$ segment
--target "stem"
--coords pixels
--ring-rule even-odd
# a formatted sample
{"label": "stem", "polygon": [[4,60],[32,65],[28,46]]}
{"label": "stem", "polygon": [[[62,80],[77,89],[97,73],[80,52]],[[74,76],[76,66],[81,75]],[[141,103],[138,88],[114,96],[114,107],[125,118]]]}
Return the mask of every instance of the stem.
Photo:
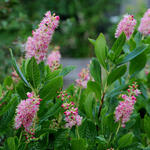
{"label": "stem", "polygon": [[22,136],[22,130],[21,132],[18,143],[19,143],[18,148],[20,145],[20,144]]}
{"label": "stem", "polygon": [[117,135],[121,126],[121,122],[119,122],[119,124],[114,137],[113,141],[115,141]]}
{"label": "stem", "polygon": [[78,102],[80,100],[81,94],[81,86],[79,89]]}
{"label": "stem", "polygon": [[105,92],[104,92],[101,99],[101,104],[99,108],[98,117],[99,119],[100,115],[104,101]]}
{"label": "stem", "polygon": [[79,139],[80,138],[78,130],[78,126],[76,126],[76,131],[77,139]]}

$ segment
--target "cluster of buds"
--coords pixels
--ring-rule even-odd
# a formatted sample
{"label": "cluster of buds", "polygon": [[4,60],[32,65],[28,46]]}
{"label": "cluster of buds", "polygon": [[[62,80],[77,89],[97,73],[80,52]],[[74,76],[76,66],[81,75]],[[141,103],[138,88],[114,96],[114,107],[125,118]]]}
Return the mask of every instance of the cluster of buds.
{"label": "cluster of buds", "polygon": [[129,40],[134,31],[135,26],[136,24],[136,20],[135,20],[133,15],[124,15],[123,19],[121,20],[117,27],[116,34],[115,32],[115,37],[118,38],[121,34],[123,31],[125,33],[127,40]]}
{"label": "cluster of buds", "polygon": [[12,74],[12,78],[15,83],[19,83],[17,82],[21,79],[20,78],[16,71],[15,70],[10,74]]}
{"label": "cluster of buds", "polygon": [[138,86],[135,82],[134,84],[131,85],[133,86],[129,86],[129,88],[127,90],[127,94],[122,94],[121,96],[123,100],[124,101],[120,101],[119,105],[116,108],[115,112],[115,116],[116,122],[120,122],[119,121],[121,122],[121,126],[124,127],[125,127],[125,123],[128,122],[132,113],[134,108],[134,104],[136,103],[136,97],[134,96],[137,96],[142,93],[140,91],[138,88]]}
{"label": "cluster of buds", "polygon": [[56,97],[59,98],[63,101],[63,104],[60,106],[63,108],[65,117],[66,124],[65,125],[66,128],[71,128],[76,125],[79,126],[80,126],[82,121],[82,117],[78,114],[78,108],[75,107],[75,103],[71,101],[70,100],[71,96],[64,92],[60,92],[60,94]]}
{"label": "cluster of buds", "polygon": [[41,101],[43,100],[38,97],[40,96],[35,96],[35,94],[33,92],[31,93],[28,92],[27,95],[28,98],[26,100],[22,100],[18,106],[17,107],[16,111],[15,124],[15,128],[18,129],[22,126],[24,127],[26,133],[31,135],[31,138],[34,138],[34,133],[35,129],[34,128],[36,120],[37,113],[39,109],[40,101]]}
{"label": "cluster of buds", "polygon": [[88,68],[83,68],[79,74],[78,75],[79,79],[76,80],[77,87],[78,86],[84,88],[88,87],[87,86],[87,84],[90,79],[90,77],[89,68],[87,67]]}
{"label": "cluster of buds", "polygon": [[141,20],[138,30],[140,32],[145,36],[149,35],[150,33],[150,9],[148,9],[145,13],[142,19]]}
{"label": "cluster of buds", "polygon": [[46,57],[47,52],[49,44],[50,44],[51,39],[56,27],[58,26],[59,20],[59,16],[55,16],[55,14],[52,15],[50,11],[48,11],[45,15],[45,16],[39,25],[38,29],[32,32],[32,37],[28,37],[25,47],[26,53],[26,58],[28,58],[35,57],[38,63],[41,61],[43,61]]}
{"label": "cluster of buds", "polygon": [[56,47],[55,50],[54,50],[49,54],[47,59],[47,63],[49,66],[52,72],[55,70],[57,70],[60,66],[60,61],[61,55],[59,51],[59,47]]}

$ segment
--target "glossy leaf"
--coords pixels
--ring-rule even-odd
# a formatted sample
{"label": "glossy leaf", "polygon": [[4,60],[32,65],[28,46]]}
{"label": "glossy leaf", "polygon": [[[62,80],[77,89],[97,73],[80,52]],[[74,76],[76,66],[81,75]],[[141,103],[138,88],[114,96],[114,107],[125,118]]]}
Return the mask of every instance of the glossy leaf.
{"label": "glossy leaf", "polygon": [[66,66],[68,67],[64,67],[60,73],[59,75],[61,76],[65,76],[75,69],[77,67],[75,66]]}
{"label": "glossy leaf", "polygon": [[131,53],[124,57],[124,59],[120,62],[117,64],[119,65],[123,64],[133,59],[145,51],[147,48],[145,45],[142,45],[134,49]]}
{"label": "glossy leaf", "polygon": [[96,40],[95,45],[95,52],[96,56],[98,59],[101,65],[105,68],[106,68],[106,64],[105,60],[106,62],[107,48],[106,41],[104,35],[101,33]]}
{"label": "glossy leaf", "polygon": [[92,60],[90,66],[90,72],[91,76],[95,79],[94,80],[100,84],[101,84],[101,67],[98,60],[96,58],[92,58]]}
{"label": "glossy leaf", "polygon": [[111,84],[118,79],[122,77],[125,73],[127,68],[126,65],[122,65],[124,66],[121,66],[115,69],[108,75],[107,84],[110,85]]}
{"label": "glossy leaf", "polygon": [[126,39],[126,35],[125,37],[124,31],[118,38],[113,45],[111,49],[112,50],[113,50],[115,54],[115,58],[119,56],[123,48],[123,44],[124,46]]}

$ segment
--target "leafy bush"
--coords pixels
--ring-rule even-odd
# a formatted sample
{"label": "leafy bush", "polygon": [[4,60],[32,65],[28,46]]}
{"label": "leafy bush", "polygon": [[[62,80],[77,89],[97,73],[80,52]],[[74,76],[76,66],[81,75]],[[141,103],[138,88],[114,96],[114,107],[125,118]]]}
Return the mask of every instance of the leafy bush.
{"label": "leafy bush", "polygon": [[[12,77],[6,77],[3,83],[0,87],[0,149],[18,150],[33,149],[52,149],[93,150],[104,150],[108,149],[131,150],[129,149],[144,150],[149,149],[150,128],[149,125],[150,121],[149,82],[149,72],[144,72],[144,68],[148,61],[149,55],[149,35],[148,26],[144,26],[149,20],[149,9],[141,21],[140,27],[137,31],[135,28],[136,21],[132,15],[125,15],[117,27],[116,36],[116,40],[110,49],[104,36],[101,32],[96,40],[88,39],[94,47],[96,58],[92,58],[91,63],[79,73],[79,77],[74,84],[70,85],[67,89],[63,89],[63,77],[76,68],[73,66],[64,67],[59,64],[60,60],[58,50],[51,53],[49,58],[46,62],[43,57],[47,51],[52,34],[59,20],[59,16],[51,15],[49,11],[38,27],[28,39],[26,46],[26,58],[18,65],[11,49],[10,52],[13,66],[15,70]],[[45,43],[45,37],[50,39]]]}

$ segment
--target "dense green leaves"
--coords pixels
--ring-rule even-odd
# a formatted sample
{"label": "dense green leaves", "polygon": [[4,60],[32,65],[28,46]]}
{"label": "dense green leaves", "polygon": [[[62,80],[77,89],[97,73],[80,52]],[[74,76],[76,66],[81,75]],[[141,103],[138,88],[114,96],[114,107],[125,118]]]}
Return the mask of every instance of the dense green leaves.
{"label": "dense green leaves", "polygon": [[124,148],[132,144],[133,138],[134,137],[133,133],[129,132],[131,133],[128,133],[122,136],[118,141],[118,148]]}
{"label": "dense green leaves", "polygon": [[33,57],[32,57],[29,62],[27,66],[27,74],[29,81],[34,88],[37,88],[40,83],[40,71],[37,63],[35,58]]}
{"label": "dense green leaves", "polygon": [[144,130],[145,132],[149,138],[150,140],[150,117],[146,115],[145,114],[144,121]]}
{"label": "dense green leaves", "polygon": [[107,54],[107,47],[105,38],[103,34],[101,33],[96,40],[95,45],[95,52],[96,56],[100,63],[105,69],[106,67],[106,60],[107,56],[106,58]]}
{"label": "dense green leaves", "polygon": [[86,141],[84,139],[80,138],[81,139],[72,139],[71,142],[71,150],[86,150]]}
{"label": "dense green leaves", "polygon": [[127,68],[126,65],[122,65],[124,66],[121,66],[113,70],[108,76],[108,77],[107,81],[108,85],[112,84],[113,82],[122,77],[125,73]]}

